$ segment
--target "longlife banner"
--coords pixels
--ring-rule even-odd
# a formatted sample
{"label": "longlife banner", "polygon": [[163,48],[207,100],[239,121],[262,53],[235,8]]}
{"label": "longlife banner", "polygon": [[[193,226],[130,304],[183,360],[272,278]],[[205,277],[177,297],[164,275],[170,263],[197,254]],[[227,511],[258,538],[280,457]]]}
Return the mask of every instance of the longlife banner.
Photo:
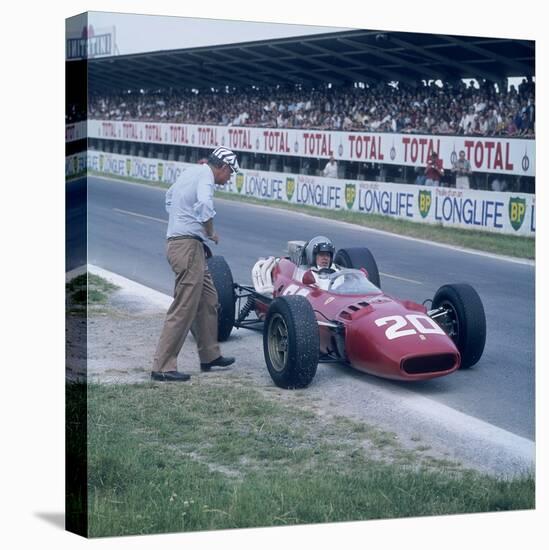
{"label": "longlife banner", "polygon": [[529,176],[535,176],[535,140],[525,139],[485,138],[470,136],[448,136],[382,133],[372,133],[241,127],[207,126],[151,122],[107,121],[89,120],[87,137],[169,145],[180,145],[211,149],[221,145],[240,152],[328,159],[332,156],[337,160],[367,162],[418,167],[425,167],[431,152],[435,151],[443,161],[443,168],[449,171],[458,157],[459,151],[463,150],[474,172],[496,173]]}
{"label": "longlife banner", "polygon": [[[535,236],[535,195],[529,194],[466,190],[364,181],[357,181],[250,170],[242,170],[222,189],[237,195],[337,210],[346,210],[379,215],[416,222],[533,237]],[[169,185],[174,183],[183,171],[194,165],[183,163],[92,151],[88,151],[87,168],[89,172],[125,178],[135,178],[143,181],[162,182]]]}
{"label": "longlife banner", "polygon": [[75,154],[71,155],[65,157],[65,177],[68,179],[76,176],[85,175],[87,167],[87,152],[80,152]]}

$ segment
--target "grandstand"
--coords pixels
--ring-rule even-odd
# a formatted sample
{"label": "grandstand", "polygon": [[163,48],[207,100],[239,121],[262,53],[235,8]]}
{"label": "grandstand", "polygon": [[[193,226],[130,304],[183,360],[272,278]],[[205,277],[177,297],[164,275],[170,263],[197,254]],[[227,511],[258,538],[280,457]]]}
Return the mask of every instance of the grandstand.
{"label": "grandstand", "polygon": [[[284,129],[330,132],[332,136],[345,133],[422,136],[430,140],[439,136],[462,136],[530,142],[535,138],[535,46],[534,41],[379,31],[356,30],[308,36],[93,59],[87,61],[88,101],[84,108],[72,105],[67,111],[67,122],[76,122],[87,110],[87,119],[99,121],[166,123],[214,127]],[[299,156],[291,152],[291,144],[286,144],[286,149],[254,152],[248,147],[240,151],[242,167],[318,176],[333,151]],[[423,156],[415,165],[393,163],[386,155],[357,160],[343,156],[338,159],[338,177],[350,179],[414,183],[422,169]],[[165,144],[92,136],[87,145],[92,149],[169,160],[195,162],[204,155],[204,148],[185,142]],[[519,171],[505,176],[507,190],[535,193],[535,178]],[[494,180],[502,177],[488,168],[473,172],[472,187],[479,189],[492,189]],[[519,87],[509,87],[507,78],[524,77]],[[442,183],[451,188],[454,180],[449,170]],[[477,144],[471,140],[467,154],[477,154]]]}
{"label": "grandstand", "polygon": [[318,87],[293,86],[247,87],[193,91],[168,89],[148,92],[137,90],[115,95],[92,96],[88,110],[90,118],[101,120],[131,120],[196,124],[354,131],[423,133],[429,134],[534,137],[535,110],[534,95],[534,84],[525,79],[519,88],[499,91],[494,83],[485,80],[479,89],[462,81],[451,83],[409,85],[405,83],[380,82],[375,85],[356,83],[336,88],[325,85]]}

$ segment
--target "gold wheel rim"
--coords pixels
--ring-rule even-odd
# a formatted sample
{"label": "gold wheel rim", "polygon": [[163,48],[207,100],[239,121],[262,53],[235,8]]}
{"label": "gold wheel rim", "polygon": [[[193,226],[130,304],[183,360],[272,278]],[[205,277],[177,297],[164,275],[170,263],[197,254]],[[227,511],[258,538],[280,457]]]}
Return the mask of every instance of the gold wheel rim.
{"label": "gold wheel rim", "polygon": [[279,314],[275,314],[272,318],[269,325],[268,340],[268,351],[272,366],[276,372],[282,372],[286,367],[288,359],[288,329],[283,317]]}

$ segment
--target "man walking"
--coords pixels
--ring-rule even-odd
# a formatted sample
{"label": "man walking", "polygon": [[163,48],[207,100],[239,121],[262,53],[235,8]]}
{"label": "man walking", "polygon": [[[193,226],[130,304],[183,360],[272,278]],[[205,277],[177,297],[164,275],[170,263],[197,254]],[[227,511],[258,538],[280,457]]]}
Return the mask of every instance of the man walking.
{"label": "man walking", "polygon": [[239,168],[235,153],[225,147],[218,147],[208,156],[207,163],[194,166],[184,171],[166,193],[166,209],[169,215],[167,235],[167,259],[175,275],[174,299],[168,311],[155,354],[151,378],[158,381],[189,381],[190,375],[177,370],[177,357],[190,330],[196,339],[202,372],[208,372],[214,367],[227,367],[234,362],[234,358],[221,356],[217,338],[217,317],[218,297],[213,281],[207,267],[204,241],[209,239],[218,244],[219,238],[213,227],[213,219],[216,213],[213,205],[214,184],[224,185]]}

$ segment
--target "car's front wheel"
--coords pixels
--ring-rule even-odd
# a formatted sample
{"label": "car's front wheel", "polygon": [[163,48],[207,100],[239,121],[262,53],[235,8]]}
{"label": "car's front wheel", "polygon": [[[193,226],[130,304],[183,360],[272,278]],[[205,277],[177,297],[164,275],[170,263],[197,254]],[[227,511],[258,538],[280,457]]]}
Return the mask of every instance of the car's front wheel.
{"label": "car's front wheel", "polygon": [[444,313],[435,319],[438,323],[454,342],[461,356],[461,368],[468,368],[476,364],[482,355],[485,346],[486,334],[486,320],[484,308],[479,295],[473,287],[465,283],[458,284],[448,284],[439,288],[433,299],[433,309],[443,308]]}
{"label": "car's front wheel", "polygon": [[304,296],[283,296],[276,299],[271,303],[265,321],[263,337],[264,356],[270,376],[277,386],[286,389],[304,388],[310,384],[316,373],[319,356],[319,334],[317,321],[311,305]]}

